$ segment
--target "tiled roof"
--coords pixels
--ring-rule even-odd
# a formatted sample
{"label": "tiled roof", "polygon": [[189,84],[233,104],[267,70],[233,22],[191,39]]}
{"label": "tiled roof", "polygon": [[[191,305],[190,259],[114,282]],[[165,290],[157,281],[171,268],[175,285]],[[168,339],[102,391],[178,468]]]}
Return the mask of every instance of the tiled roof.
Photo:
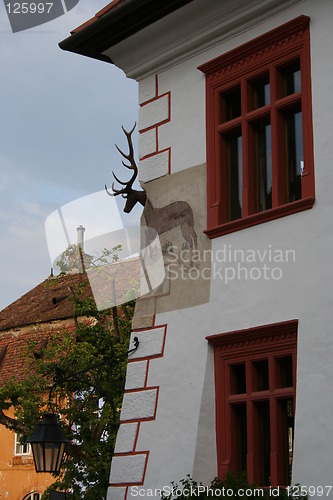
{"label": "tiled roof", "polygon": [[94,298],[99,309],[108,309],[113,306],[128,302],[132,298],[136,298],[137,295],[133,296],[132,291],[137,294],[137,290],[140,283],[140,260],[138,256],[133,258],[119,261],[111,264],[89,269],[88,270],[89,281],[94,295]]}
{"label": "tiled roof", "polygon": [[[24,379],[28,370],[33,368],[33,361],[25,362],[24,353],[29,341],[37,341],[34,353],[36,358],[42,354],[42,350],[46,346],[51,334],[50,322],[57,320],[67,320],[57,325],[62,333],[65,330],[74,330],[74,320],[68,321],[69,317],[73,319],[74,305],[70,298],[72,294],[71,289],[75,289],[79,283],[87,281],[87,275],[77,273],[48,278],[0,312],[0,383],[15,377],[20,380]],[[87,295],[93,296],[88,284],[86,290]],[[47,326],[46,328],[36,328],[36,325],[41,323]]]}
{"label": "tiled roof", "polygon": [[[14,376],[22,381],[26,375],[26,370],[30,368],[24,360],[22,354],[30,341],[38,341],[34,353],[36,358],[40,356],[53,332],[75,331],[75,324],[73,320],[74,310],[73,293],[81,283],[85,285],[82,298],[96,298],[98,304],[104,301],[106,307],[112,300],[115,294],[119,305],[125,302],[129,289],[140,280],[140,258],[133,258],[88,270],[89,280],[86,273],[76,273],[50,277],[41,283],[0,312],[0,383],[10,379]],[[90,281],[94,290],[94,296],[90,285]]]}
{"label": "tiled roof", "polygon": [[[46,347],[51,335],[50,331],[45,329],[41,330],[37,330],[32,328],[25,328],[18,332],[10,331],[4,332],[0,334],[0,383],[16,378],[18,380],[24,380],[29,372],[33,371],[35,366],[33,357],[26,358],[26,352],[30,342],[36,342],[33,353],[36,359],[42,357],[44,348]],[[68,322],[64,325],[59,325],[59,333],[63,333],[65,330],[70,331],[74,331],[75,327],[74,322],[70,323]],[[1,353],[5,354],[1,357]]]}
{"label": "tiled roof", "polygon": [[0,332],[14,328],[70,318],[74,315],[73,291],[81,284],[86,284],[83,298],[93,298],[96,302],[99,309],[106,309],[114,305],[114,298],[116,298],[116,304],[119,305],[131,299],[128,293],[140,283],[140,260],[137,256],[130,259],[124,260],[94,268],[88,269],[89,281],[86,273],[76,273],[56,276],[48,278],[14,302],[0,312]]}
{"label": "tiled roof", "polygon": [[[45,322],[73,317],[74,310],[73,301],[69,298],[73,296],[71,291],[81,283],[88,280],[85,274],[77,273],[48,278],[14,302],[0,312],[0,332],[8,329]],[[88,283],[86,290],[88,295],[92,296],[91,288]]]}

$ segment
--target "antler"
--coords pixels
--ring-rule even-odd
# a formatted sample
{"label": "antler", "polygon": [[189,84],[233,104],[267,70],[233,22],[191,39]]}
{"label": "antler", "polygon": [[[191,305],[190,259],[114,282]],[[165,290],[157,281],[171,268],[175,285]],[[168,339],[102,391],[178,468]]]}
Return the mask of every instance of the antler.
{"label": "antler", "polygon": [[133,184],[136,178],[138,173],[138,169],[134,157],[134,150],[131,136],[136,126],[136,121],[134,125],[130,131],[126,131],[122,125],[122,129],[126,136],[129,149],[129,153],[125,154],[117,145],[115,145],[117,149],[120,153],[129,163],[129,165],[122,161],[122,163],[127,169],[133,170],[133,174],[130,180],[126,182],[121,181],[115,174],[112,170],[112,173],[117,182],[125,187],[119,190],[114,187],[114,181],[112,184],[112,189],[113,193],[110,193],[106,185],[105,186],[106,191],[109,196],[116,196],[120,194],[125,198],[131,193]]}

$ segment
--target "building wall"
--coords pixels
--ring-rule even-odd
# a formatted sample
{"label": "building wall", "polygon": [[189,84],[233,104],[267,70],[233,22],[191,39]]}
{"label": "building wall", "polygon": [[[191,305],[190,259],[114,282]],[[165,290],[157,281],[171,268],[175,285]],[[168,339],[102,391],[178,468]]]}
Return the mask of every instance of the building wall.
{"label": "building wall", "polygon": [[[53,475],[46,473],[36,473],[32,455],[15,455],[15,433],[0,425],[0,500],[23,500],[29,493],[36,492],[42,494],[48,486],[54,483]],[[29,342],[38,339],[37,350],[43,346],[43,340],[61,332],[73,332],[75,328],[75,320],[70,318],[63,320],[57,320],[12,328],[0,330],[0,347],[7,346],[6,354],[0,365],[0,384],[10,381],[13,377],[20,382],[25,378],[27,369],[23,354]],[[15,416],[12,408],[5,413],[10,417]],[[46,292],[39,294],[39,300],[45,299]],[[17,311],[21,310],[20,305],[16,305]],[[85,318],[78,318],[83,321],[90,321]],[[52,293],[50,286],[47,290]],[[29,368],[34,369],[30,364]],[[22,302],[26,303],[26,299]]]}
{"label": "building wall", "polygon": [[[33,492],[42,494],[48,486],[55,481],[50,474],[36,474],[32,455],[15,455],[15,433],[7,429],[3,426],[0,426],[0,440],[1,444],[0,463],[0,498],[8,500],[23,500],[28,494]],[[12,413],[7,414],[12,417]]]}
{"label": "building wall", "polygon": [[[210,244],[214,256],[229,249],[253,249],[262,253],[270,249],[291,250],[289,262],[280,263],[282,279],[233,279],[227,283],[217,274],[210,282],[209,296],[192,306],[184,300],[170,301],[168,310],[160,310],[158,298],[151,310],[152,323],[145,325],[154,330],[160,325],[166,325],[165,344],[160,356],[145,357],[148,363],[144,387],[158,387],[158,398],[152,419],[140,419],[130,453],[148,453],[141,465],[140,480],[144,488],[160,488],[189,474],[207,483],[217,474],[216,460],[213,350],[204,338],[209,335],[294,319],[299,319],[297,373],[295,439],[293,483],[318,486],[328,485],[331,480],[331,455],[333,437],[330,431],[333,402],[330,386],[333,377],[331,329],[331,300],[332,267],[330,261],[332,242],[332,225],[331,160],[333,151],[330,136],[333,101],[329,98],[333,80],[333,63],[328,53],[333,43],[331,24],[333,5],[329,0],[306,0],[298,2],[276,2],[270,11],[271,2],[265,2],[267,9],[262,8],[255,19],[250,17],[240,22],[228,12],[230,24],[221,28],[220,43],[215,30],[210,49],[207,42],[203,50],[193,42],[175,61],[160,53],[155,72],[145,75],[144,66],[149,71],[148,62],[134,68],[132,62],[136,54],[131,53],[131,61],[125,60],[123,54],[135,40],[140,41],[144,35],[136,35],[122,46],[114,48],[113,59],[140,83],[140,148],[142,180],[146,182],[153,196],[156,179],[188,169],[188,187],[192,182],[191,169],[206,163],[205,106],[205,78],[198,66],[300,15],[308,15],[310,20],[313,124],[316,201],[312,209],[213,239]],[[109,498],[131,498],[131,490],[126,487],[130,483],[113,468],[111,472]],[[206,214],[206,206],[196,204],[194,194],[189,200],[195,213]],[[150,123],[147,119],[147,105],[162,98],[169,105],[151,107]],[[203,9],[204,2],[197,1],[190,8],[193,15]],[[222,263],[215,260],[210,267],[236,266],[235,262]],[[199,220],[195,230],[201,235],[206,226]],[[216,2],[212,2],[210,25],[213,26],[214,9],[218,9]],[[158,169],[155,163],[145,164],[146,157],[157,159]],[[215,16],[215,29],[220,21],[222,26],[225,18]],[[171,26],[167,35],[160,36],[175,39]],[[184,14],[175,12],[173,21]],[[160,154],[165,151],[169,154],[162,160]],[[118,472],[122,466],[118,460]],[[140,345],[136,355],[140,356]]]}

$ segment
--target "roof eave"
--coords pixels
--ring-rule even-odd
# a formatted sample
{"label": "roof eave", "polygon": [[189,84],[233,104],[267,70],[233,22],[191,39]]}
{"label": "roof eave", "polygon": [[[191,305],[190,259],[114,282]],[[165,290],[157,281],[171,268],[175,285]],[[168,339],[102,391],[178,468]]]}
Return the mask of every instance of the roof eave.
{"label": "roof eave", "polygon": [[104,54],[106,50],[126,39],[181,7],[194,0],[168,0],[168,2],[156,2],[156,0],[128,0],[122,4],[100,16],[92,19],[76,31],[72,32],[70,36],[59,43],[61,49],[103,61],[113,63],[110,57]]}

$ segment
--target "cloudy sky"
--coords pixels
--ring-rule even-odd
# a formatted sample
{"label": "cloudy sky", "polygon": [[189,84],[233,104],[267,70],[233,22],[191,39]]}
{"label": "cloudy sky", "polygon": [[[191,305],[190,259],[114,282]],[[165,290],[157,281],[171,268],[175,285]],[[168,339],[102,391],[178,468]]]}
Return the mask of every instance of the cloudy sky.
{"label": "cloudy sky", "polygon": [[[119,153],[115,150],[114,143],[126,150],[121,124],[130,129],[137,117],[137,84],[112,65],[63,51],[58,46],[58,42],[69,36],[70,30],[90,18],[99,10],[107,4],[107,0],[80,0],[77,6],[61,17],[39,27],[13,34],[11,30],[3,2],[0,3],[0,227],[0,310],[17,299],[47,277],[50,273],[51,264],[45,231],[45,222],[49,215],[64,205],[102,190],[105,183],[111,185],[111,169],[116,170],[121,177]],[[107,214],[107,206],[101,202],[101,220],[110,221],[112,217],[112,210]],[[79,224],[86,226],[84,210]],[[107,202],[113,199],[105,196]]]}

